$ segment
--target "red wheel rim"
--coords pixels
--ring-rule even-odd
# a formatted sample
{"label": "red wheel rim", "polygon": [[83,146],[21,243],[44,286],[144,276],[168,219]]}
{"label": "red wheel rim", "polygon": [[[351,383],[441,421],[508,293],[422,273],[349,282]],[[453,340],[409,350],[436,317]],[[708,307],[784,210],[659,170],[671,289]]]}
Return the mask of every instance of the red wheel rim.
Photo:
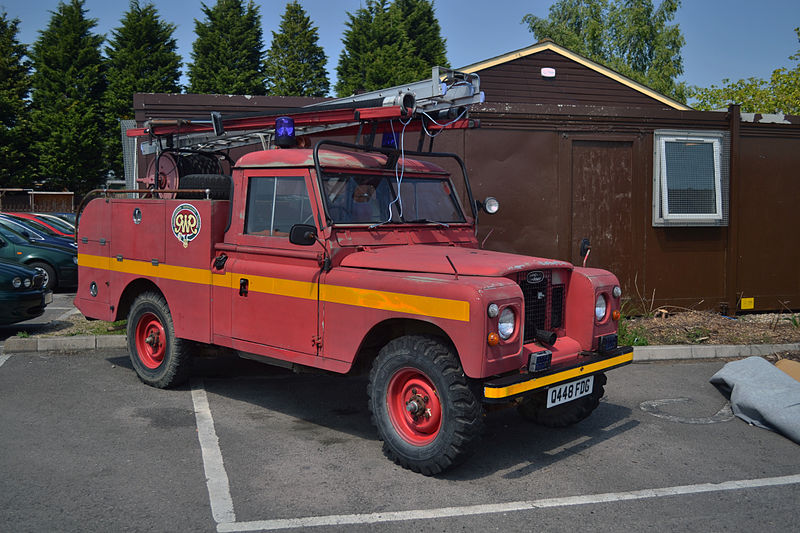
{"label": "red wheel rim", "polygon": [[163,361],[166,349],[166,336],[164,328],[162,324],[156,315],[152,313],[146,313],[140,317],[136,327],[135,334],[136,349],[138,357],[142,364],[148,368],[153,369],[157,368]]}
{"label": "red wheel rim", "polygon": [[435,387],[430,378],[420,371],[412,368],[404,368],[395,373],[391,379],[387,391],[387,403],[389,415],[394,428],[403,439],[414,445],[426,445],[433,441],[440,431],[442,422],[442,407]]}

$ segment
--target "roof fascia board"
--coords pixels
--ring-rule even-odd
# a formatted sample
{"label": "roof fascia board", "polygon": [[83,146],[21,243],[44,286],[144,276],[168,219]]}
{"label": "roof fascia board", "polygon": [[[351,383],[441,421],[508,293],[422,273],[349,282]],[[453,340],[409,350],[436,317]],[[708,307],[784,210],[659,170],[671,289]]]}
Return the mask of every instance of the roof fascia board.
{"label": "roof fascia board", "polygon": [[687,111],[691,108],[651,89],[606,67],[592,61],[552,42],[545,42],[499,56],[458,69],[463,72],[472,73],[489,68],[547,50],[552,51],[631,88],[667,105],[677,110]]}

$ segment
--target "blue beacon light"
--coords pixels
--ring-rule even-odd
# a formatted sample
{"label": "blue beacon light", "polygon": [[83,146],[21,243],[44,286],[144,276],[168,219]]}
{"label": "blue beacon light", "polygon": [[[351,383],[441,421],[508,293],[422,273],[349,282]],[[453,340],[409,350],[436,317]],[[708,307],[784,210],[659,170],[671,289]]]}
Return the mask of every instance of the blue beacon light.
{"label": "blue beacon light", "polygon": [[296,142],[294,121],[291,117],[283,116],[277,118],[275,122],[275,143],[278,147],[287,148],[295,146]]}

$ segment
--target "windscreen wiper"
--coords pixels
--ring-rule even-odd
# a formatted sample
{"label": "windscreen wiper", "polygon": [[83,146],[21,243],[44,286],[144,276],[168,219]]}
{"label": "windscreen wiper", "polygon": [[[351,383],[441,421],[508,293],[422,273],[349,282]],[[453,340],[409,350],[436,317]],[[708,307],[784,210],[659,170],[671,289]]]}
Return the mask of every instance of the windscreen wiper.
{"label": "windscreen wiper", "polygon": [[419,219],[418,219],[407,221],[404,222],[409,223],[425,223],[434,224],[442,226],[446,228],[449,228],[449,224],[443,222],[435,221],[423,218]]}

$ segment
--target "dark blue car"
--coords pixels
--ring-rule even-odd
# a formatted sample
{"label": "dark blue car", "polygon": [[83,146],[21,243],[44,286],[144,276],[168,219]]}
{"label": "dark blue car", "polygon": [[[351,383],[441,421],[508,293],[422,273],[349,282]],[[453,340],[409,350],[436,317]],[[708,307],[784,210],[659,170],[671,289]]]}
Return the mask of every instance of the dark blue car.
{"label": "dark blue car", "polygon": [[8,216],[4,214],[0,214],[0,226],[10,229],[34,242],[38,242],[60,246],[69,246],[77,249],[77,245],[72,238],[60,236],[41,227],[37,227],[33,224],[29,224],[28,221]]}
{"label": "dark blue car", "polygon": [[52,302],[52,292],[44,288],[44,276],[40,271],[22,264],[0,259],[0,325],[6,325],[38,317],[44,313],[46,305]]}

